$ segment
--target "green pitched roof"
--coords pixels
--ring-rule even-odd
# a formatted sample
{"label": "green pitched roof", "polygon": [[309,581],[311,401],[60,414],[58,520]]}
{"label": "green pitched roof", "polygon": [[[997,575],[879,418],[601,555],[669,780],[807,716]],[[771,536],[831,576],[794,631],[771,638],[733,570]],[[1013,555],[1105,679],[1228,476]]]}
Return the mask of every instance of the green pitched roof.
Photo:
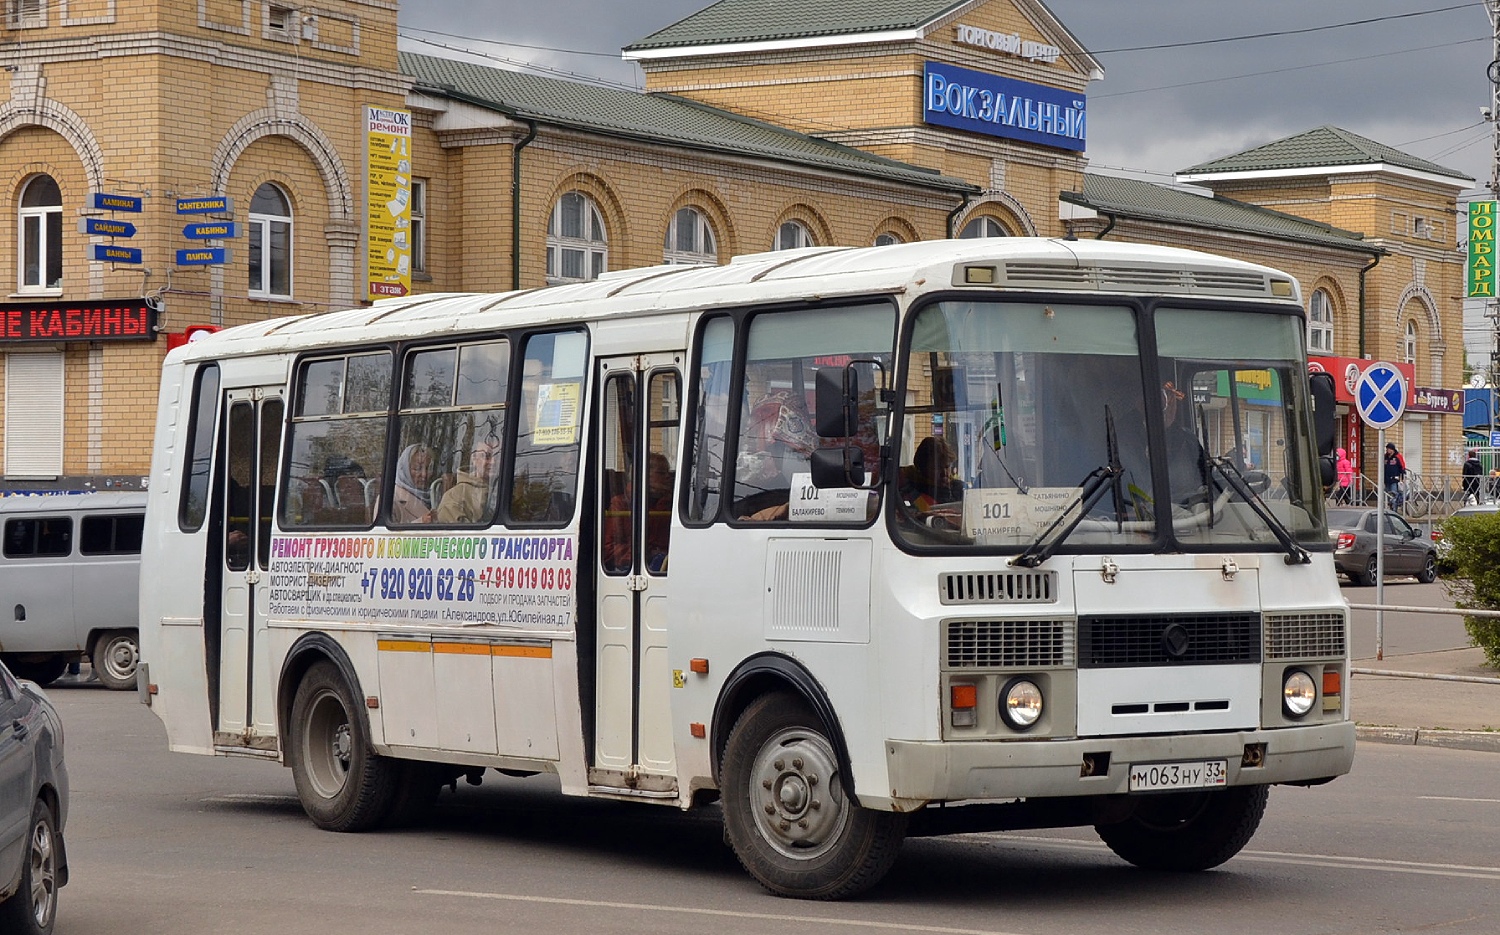
{"label": "green pitched roof", "polygon": [[1218,196],[1205,196],[1143,181],[1085,173],[1083,192],[1063,192],[1060,197],[1067,202],[1091,208],[1103,214],[1266,237],[1370,253],[1384,252],[1362,239],[1362,235],[1303,218]]}
{"label": "green pitched roof", "polygon": [[1468,177],[1463,173],[1411,155],[1334,126],[1325,126],[1182,170],[1181,175],[1194,175],[1362,165],[1381,163],[1414,171],[1449,177],[1459,181],[1467,181]]}
{"label": "green pitched roof", "polygon": [[895,161],[677,97],[649,94],[554,79],[402,51],[398,56],[402,73],[415,79],[416,87],[515,117],[636,140],[704,151],[749,156],[954,192],[978,190],[973,185],[926,168]]}
{"label": "green pitched roof", "polygon": [[626,51],[869,33],[915,29],[968,2],[964,0],[719,0],[721,1],[626,47]]}

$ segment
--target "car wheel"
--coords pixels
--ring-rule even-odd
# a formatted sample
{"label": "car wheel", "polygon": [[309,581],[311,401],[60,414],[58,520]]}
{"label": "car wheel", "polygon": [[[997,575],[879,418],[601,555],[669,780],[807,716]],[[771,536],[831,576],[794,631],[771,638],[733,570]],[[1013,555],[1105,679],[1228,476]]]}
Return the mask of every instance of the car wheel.
{"label": "car wheel", "polygon": [[101,683],[110,690],[130,690],[136,687],[136,673],[139,656],[136,632],[132,630],[114,630],[101,633],[95,642],[90,655],[92,666]]}
{"label": "car wheel", "polygon": [[798,698],[777,692],[758,698],[741,715],[730,732],[720,768],[726,838],[745,869],[769,891],[779,896],[833,900],[858,894],[877,883],[893,865],[905,834],[907,816],[858,807],[843,790],[837,755],[822,723]]}
{"label": "car wheel", "polygon": [[1437,565],[1435,555],[1430,552],[1426,555],[1424,564],[1421,570],[1417,575],[1417,580],[1424,584],[1431,583],[1437,578]]}
{"label": "car wheel", "polygon": [[1379,572],[1376,555],[1372,553],[1367,562],[1365,572],[1358,584],[1365,586],[1370,586],[1376,584]]}
{"label": "car wheel", "polygon": [[53,930],[57,907],[57,889],[59,885],[58,848],[54,817],[50,806],[40,798],[34,804],[25,847],[20,885],[17,891],[0,904],[0,931],[17,935],[49,935]]}

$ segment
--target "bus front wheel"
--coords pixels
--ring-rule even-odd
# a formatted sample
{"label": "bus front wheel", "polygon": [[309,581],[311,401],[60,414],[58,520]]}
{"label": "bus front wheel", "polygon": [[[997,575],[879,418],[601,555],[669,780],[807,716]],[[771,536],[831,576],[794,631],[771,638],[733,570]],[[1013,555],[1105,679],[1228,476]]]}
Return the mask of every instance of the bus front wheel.
{"label": "bus front wheel", "polygon": [[1205,870],[1222,864],[1240,851],[1255,833],[1266,807],[1269,787],[1264,784],[1203,792],[1186,792],[1155,795],[1142,799],[1131,817],[1122,822],[1096,826],[1096,831],[1107,846],[1124,860],[1144,869],[1189,872]]}
{"label": "bus front wheel", "polygon": [[299,684],[291,711],[291,742],[288,752],[296,788],[303,808],[316,825],[326,830],[353,832],[367,830],[380,825],[392,812],[400,777],[397,762],[378,756],[371,748],[365,725],[355,704],[353,692],[333,663],[321,662],[311,666]]}
{"label": "bus front wheel", "polygon": [[744,868],[769,891],[780,896],[816,899],[836,899],[855,895],[878,883],[894,862],[905,834],[906,816],[856,807],[845,794],[834,748],[820,722],[797,697],[778,693],[759,697],[739,717],[729,735],[720,767],[726,836]]}

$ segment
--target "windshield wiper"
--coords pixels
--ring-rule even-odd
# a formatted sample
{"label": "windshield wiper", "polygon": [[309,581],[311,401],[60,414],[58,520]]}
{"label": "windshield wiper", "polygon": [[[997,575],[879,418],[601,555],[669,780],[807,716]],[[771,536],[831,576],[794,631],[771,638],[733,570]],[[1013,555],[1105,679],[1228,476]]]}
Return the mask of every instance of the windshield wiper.
{"label": "windshield wiper", "polygon": [[[1078,525],[1107,490],[1115,491],[1117,520],[1120,513],[1119,494],[1119,480],[1124,473],[1120,462],[1111,408],[1106,404],[1105,409],[1107,449],[1110,463],[1092,470],[1081,482],[1079,494],[1025,550],[1010,561],[1009,565],[1033,568],[1050,558]],[[1069,513],[1076,504],[1078,511],[1069,521]],[[1062,527],[1054,538],[1052,533]]]}
{"label": "windshield wiper", "polygon": [[1226,482],[1266,524],[1286,552],[1285,564],[1309,564],[1311,560],[1308,551],[1298,544],[1290,531],[1269,509],[1251,487],[1237,466],[1227,457],[1205,458],[1210,471],[1217,471]]}

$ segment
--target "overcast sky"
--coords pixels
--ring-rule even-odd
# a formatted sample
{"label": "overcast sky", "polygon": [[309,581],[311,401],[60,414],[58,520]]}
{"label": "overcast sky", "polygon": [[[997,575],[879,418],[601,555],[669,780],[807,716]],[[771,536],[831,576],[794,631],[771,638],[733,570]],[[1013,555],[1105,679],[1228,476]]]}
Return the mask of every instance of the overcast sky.
{"label": "overcast sky", "polygon": [[[1117,173],[1124,169],[1158,182],[1191,165],[1323,125],[1335,125],[1462,172],[1486,186],[1492,174],[1493,126],[1480,116],[1493,95],[1484,69],[1493,56],[1492,30],[1482,0],[1046,0],[1053,13],[1104,66],[1105,78],[1089,85],[1088,155],[1092,170]],[[643,85],[640,68],[619,58],[620,48],[711,4],[712,0],[406,0],[400,12],[404,49],[458,57],[460,48],[635,87]],[[1419,15],[1281,36],[1137,51],[1131,49],[1308,29],[1414,13]]]}

